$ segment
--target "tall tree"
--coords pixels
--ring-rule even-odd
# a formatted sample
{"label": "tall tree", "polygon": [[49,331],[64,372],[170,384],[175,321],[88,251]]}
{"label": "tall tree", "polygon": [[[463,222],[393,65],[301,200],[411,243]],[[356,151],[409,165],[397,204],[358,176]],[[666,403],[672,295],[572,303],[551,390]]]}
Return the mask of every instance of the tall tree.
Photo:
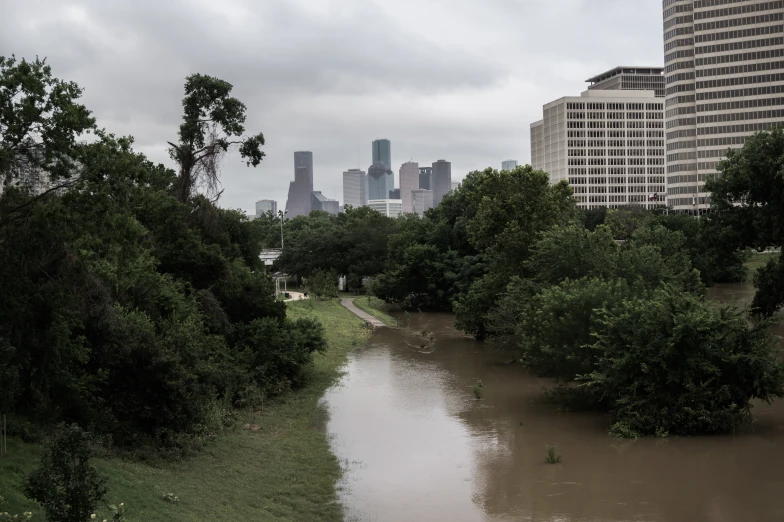
{"label": "tall tree", "polygon": [[22,177],[48,175],[51,179],[70,178],[74,163],[73,152],[79,135],[95,130],[95,121],[89,110],[77,102],[83,91],[76,83],[64,81],[53,77],[49,66],[41,59],[19,61],[12,55],[9,59],[0,55],[0,183],[5,186]]}
{"label": "tall tree", "polygon": [[236,98],[230,96],[233,86],[224,80],[201,74],[194,74],[186,78],[185,89],[183,122],[180,127],[178,144],[170,143],[169,155],[179,166],[179,174],[174,187],[175,197],[182,202],[186,202],[197,187],[202,186],[210,193],[215,193],[219,185],[220,163],[226,152],[232,147],[238,147],[242,158],[246,159],[246,165],[256,167],[265,155],[261,148],[265,141],[262,133],[247,137],[243,136],[245,130],[246,106]]}

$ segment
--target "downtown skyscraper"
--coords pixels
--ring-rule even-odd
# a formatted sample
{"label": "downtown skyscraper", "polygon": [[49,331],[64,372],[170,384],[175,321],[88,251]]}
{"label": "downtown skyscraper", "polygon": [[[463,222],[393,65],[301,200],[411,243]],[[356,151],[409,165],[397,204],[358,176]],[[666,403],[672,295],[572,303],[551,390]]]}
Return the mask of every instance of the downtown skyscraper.
{"label": "downtown skyscraper", "polygon": [[343,173],[343,201],[344,207],[349,205],[354,208],[358,208],[362,206],[366,206],[368,201],[367,178],[366,173],[359,169],[349,169]]}
{"label": "downtown skyscraper", "polygon": [[402,201],[402,213],[413,213],[414,211],[412,191],[419,189],[419,181],[420,171],[418,163],[414,162],[406,162],[401,167],[399,172],[400,188],[400,198]]}
{"label": "downtown skyscraper", "polygon": [[432,164],[432,177],[431,186],[433,193],[433,206],[438,206],[446,194],[452,190],[451,169],[451,163],[442,159]]}
{"label": "downtown skyscraper", "polygon": [[391,151],[391,142],[387,139],[378,139],[372,142],[372,161],[374,164],[379,162],[385,165],[388,170],[392,170]]}
{"label": "downtown skyscraper", "polygon": [[704,188],[705,180],[716,174],[716,166],[729,149],[741,148],[750,134],[784,124],[784,2],[747,0],[663,0],[664,57],[666,84],[665,115],[666,127],[667,203],[673,210],[700,213],[710,208],[710,195]]}
{"label": "downtown skyscraper", "polygon": [[299,151],[294,153],[295,173],[295,179],[290,184],[286,206],[286,210],[290,219],[302,215],[308,215],[312,209],[311,194],[313,191],[313,156],[312,152],[306,151]]}

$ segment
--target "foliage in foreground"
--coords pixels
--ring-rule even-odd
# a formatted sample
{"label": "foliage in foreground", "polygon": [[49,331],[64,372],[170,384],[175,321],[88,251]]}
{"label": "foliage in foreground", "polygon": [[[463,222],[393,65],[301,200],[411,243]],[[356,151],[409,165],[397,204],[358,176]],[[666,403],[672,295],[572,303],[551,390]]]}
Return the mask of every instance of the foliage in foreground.
{"label": "foliage in foreground", "polygon": [[87,434],[75,425],[68,426],[64,425],[58,428],[47,443],[38,467],[28,476],[24,489],[26,495],[37,502],[45,509],[47,522],[86,522],[94,512],[99,503],[105,499],[107,491],[107,478],[100,475],[90,463],[91,455]]}

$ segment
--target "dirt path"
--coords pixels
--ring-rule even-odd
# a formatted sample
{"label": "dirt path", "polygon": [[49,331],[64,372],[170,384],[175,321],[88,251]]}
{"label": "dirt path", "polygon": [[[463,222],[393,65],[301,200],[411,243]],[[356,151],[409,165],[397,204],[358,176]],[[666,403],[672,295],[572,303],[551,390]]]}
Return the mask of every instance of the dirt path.
{"label": "dirt path", "polygon": [[367,323],[371,325],[375,328],[380,327],[387,327],[387,325],[378,319],[356,307],[353,303],[354,299],[341,299],[341,305],[362,319]]}

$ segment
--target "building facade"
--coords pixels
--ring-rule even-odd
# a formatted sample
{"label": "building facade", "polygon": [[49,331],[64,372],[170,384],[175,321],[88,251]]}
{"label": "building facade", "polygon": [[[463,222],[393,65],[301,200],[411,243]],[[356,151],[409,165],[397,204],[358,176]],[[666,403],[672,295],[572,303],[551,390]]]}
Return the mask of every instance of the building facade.
{"label": "building facade", "polygon": [[327,198],[319,191],[313,191],[311,194],[311,209],[325,212],[336,215],[339,213],[339,201]]}
{"label": "building facade", "polygon": [[420,169],[418,163],[414,162],[406,162],[401,167],[399,171],[400,189],[400,198],[403,203],[403,213],[414,213],[412,191],[419,189],[420,179]]}
{"label": "building facade", "polygon": [[663,0],[664,59],[666,82],[666,97],[667,197],[669,206],[680,212],[701,213],[710,208],[710,195],[705,191],[704,182],[716,173],[716,166],[728,150],[742,147],[748,135],[784,124],[784,1],[731,0]]}
{"label": "building facade", "polygon": [[514,170],[517,166],[518,164],[516,160],[507,160],[502,162],[502,170],[509,171]]}
{"label": "building facade", "polygon": [[387,217],[396,218],[402,214],[402,200],[382,199],[380,200],[369,200],[367,205],[371,208],[387,216]]}
{"label": "building facade", "polygon": [[422,216],[425,212],[433,207],[433,191],[424,189],[416,189],[412,191],[412,212]]}
{"label": "building facade", "polygon": [[268,200],[260,200],[255,203],[256,217],[259,217],[269,212],[273,214],[277,214],[278,210],[277,206],[277,202],[273,200]]}
{"label": "building facade", "polygon": [[438,206],[448,192],[452,189],[451,170],[451,163],[442,159],[432,164],[432,176],[431,183],[433,194],[433,205]]}
{"label": "building facade", "polygon": [[419,177],[419,189],[431,190],[432,167],[420,167],[419,172],[420,170]]}
{"label": "building facade", "polygon": [[388,170],[392,171],[391,149],[391,142],[387,139],[378,139],[372,142],[372,159],[373,163],[383,163]]}
{"label": "building facade", "polygon": [[313,191],[313,157],[312,152],[306,151],[299,151],[294,153],[295,173],[295,177],[294,181],[290,183],[286,206],[286,210],[290,219],[300,215],[308,215],[311,210],[311,194]]}
{"label": "building facade", "polygon": [[367,178],[368,194],[368,200],[382,200],[389,199],[389,192],[394,189],[394,173],[381,162],[375,162],[368,170]]}
{"label": "building facade", "polygon": [[367,176],[364,171],[357,169],[349,169],[343,173],[343,200],[344,206],[350,205],[355,208],[367,205],[368,198],[367,195]]}
{"label": "building facade", "polygon": [[[543,120],[531,124],[532,167],[548,173],[553,184],[566,180],[572,187],[577,205],[584,208],[606,207],[611,208],[633,204],[651,208],[665,205],[664,100],[656,95],[657,90],[625,90],[592,88],[577,97],[565,97],[545,105],[543,109]],[[650,83],[649,77],[652,70],[661,73],[662,69],[636,68],[624,67],[621,71],[640,71],[645,80],[639,83],[646,86]],[[616,84],[596,79],[600,76],[589,80],[595,85],[613,86]]]}
{"label": "building facade", "polygon": [[661,67],[637,67],[621,66],[586,80],[590,83],[588,90],[638,90],[647,91],[651,90],[655,92],[657,97],[664,97],[665,93],[665,85]]}

